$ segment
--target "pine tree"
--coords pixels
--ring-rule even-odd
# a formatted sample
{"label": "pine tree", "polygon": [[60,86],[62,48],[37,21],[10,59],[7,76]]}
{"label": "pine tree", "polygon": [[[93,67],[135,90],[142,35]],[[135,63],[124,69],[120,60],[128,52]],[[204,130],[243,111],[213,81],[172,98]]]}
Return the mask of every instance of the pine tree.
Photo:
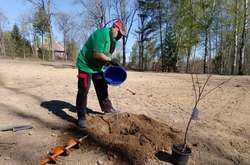
{"label": "pine tree", "polygon": [[15,24],[13,27],[11,34],[11,38],[13,43],[14,49],[13,55],[12,55],[14,59],[16,56],[20,56],[21,55],[22,41],[22,37],[19,30],[18,26]]}

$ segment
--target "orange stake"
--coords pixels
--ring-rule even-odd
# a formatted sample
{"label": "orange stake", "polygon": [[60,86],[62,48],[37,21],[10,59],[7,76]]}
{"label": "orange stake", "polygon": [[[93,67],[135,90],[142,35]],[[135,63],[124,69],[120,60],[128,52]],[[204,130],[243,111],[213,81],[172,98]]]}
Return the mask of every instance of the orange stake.
{"label": "orange stake", "polygon": [[63,146],[58,146],[53,149],[52,154],[51,156],[47,156],[49,157],[38,164],[40,165],[44,165],[50,162],[56,163],[56,158],[61,155],[64,154],[69,155],[69,149],[73,147],[79,147],[80,143],[86,138],[88,137],[86,136],[83,137],[79,139],[72,138],[68,141],[67,145]]}

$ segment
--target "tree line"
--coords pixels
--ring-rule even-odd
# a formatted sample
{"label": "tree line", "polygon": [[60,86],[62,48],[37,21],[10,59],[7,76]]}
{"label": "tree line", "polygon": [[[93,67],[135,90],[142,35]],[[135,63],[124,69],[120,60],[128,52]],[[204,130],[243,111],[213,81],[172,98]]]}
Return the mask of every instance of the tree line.
{"label": "tree line", "polygon": [[52,29],[52,19],[55,19],[57,25],[59,29],[62,33],[63,39],[64,54],[63,58],[66,60],[71,60],[72,62],[75,58],[79,47],[78,41],[79,37],[75,37],[78,35],[78,27],[72,18],[74,17],[69,14],[58,11],[52,11],[52,0],[24,0],[24,2],[32,4],[33,12],[32,14],[22,15],[18,24],[14,24],[12,30],[8,31],[3,31],[3,30],[7,23],[8,19],[4,14],[0,12],[0,55],[14,58],[19,57],[28,58],[26,57],[38,58],[49,61],[55,61],[55,48],[56,41],[53,36]]}
{"label": "tree line", "polygon": [[[239,75],[246,74],[250,74],[250,58],[248,24],[249,17],[248,0],[139,0],[72,0],[72,5],[77,5],[81,9],[77,16],[81,21],[76,21],[72,15],[65,12],[61,12],[53,10],[53,0],[23,0],[27,3],[32,4],[34,11],[33,16],[23,16],[18,26],[14,25],[12,31],[2,31],[7,18],[0,12],[0,52],[1,56],[20,57],[33,57],[40,58],[44,60],[55,60],[53,46],[52,19],[56,20],[56,23],[63,36],[64,56],[68,60],[74,60],[81,45],[91,32],[98,28],[110,25],[114,19],[121,19],[127,27],[128,35],[122,39],[121,48],[116,51],[116,56],[120,59],[122,64],[127,68],[141,71],[182,72],[190,73],[191,72]],[[129,39],[133,37],[135,40],[130,51],[127,48]]]}
{"label": "tree line", "polygon": [[241,75],[250,73],[250,68],[249,35],[248,31],[249,27],[248,22],[248,0],[223,0],[219,1],[215,0],[141,0],[137,1],[138,7],[139,28],[137,29],[138,39],[132,49],[130,60],[130,65],[140,70],[149,70],[149,69],[165,71],[182,71],[187,73],[192,72],[226,74],[236,74]]}

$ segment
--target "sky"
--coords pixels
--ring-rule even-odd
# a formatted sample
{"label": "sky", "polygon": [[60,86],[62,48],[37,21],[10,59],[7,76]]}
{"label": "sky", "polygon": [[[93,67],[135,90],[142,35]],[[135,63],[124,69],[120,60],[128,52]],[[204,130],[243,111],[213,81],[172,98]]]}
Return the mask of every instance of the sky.
{"label": "sky", "polygon": [[[8,22],[4,30],[11,30],[14,24],[18,24],[19,26],[22,15],[29,15],[33,14],[33,12],[32,5],[26,0],[0,0],[0,12],[1,12],[7,17],[8,21]],[[61,12],[65,12],[70,14],[73,16],[78,17],[80,17],[76,15],[81,11],[81,9],[79,5],[73,4],[73,0],[53,0],[53,6],[54,6],[52,10],[56,12],[61,11]],[[57,26],[56,25],[55,21],[52,21],[53,25],[53,34],[56,40],[60,42],[64,41],[63,40],[63,37],[61,32],[59,31]],[[135,37],[131,34],[130,36],[127,43],[127,53],[129,54],[132,46],[135,41]]]}
{"label": "sky", "polygon": [[[0,0],[0,12],[4,13],[4,14],[8,19],[8,23],[5,29],[6,30],[11,30],[14,24],[19,24],[21,19],[22,15],[32,15],[33,13],[33,9],[31,3],[30,3],[25,0]],[[68,13],[69,13],[72,15],[77,15],[77,14],[80,10],[80,8],[76,5],[74,5],[72,0],[55,0],[53,1],[54,5],[52,6],[54,6],[52,10],[57,11],[62,11]],[[61,32],[59,31],[57,26],[54,25],[56,25],[54,19],[53,21],[53,32],[57,40],[58,40],[61,42],[63,39]]]}

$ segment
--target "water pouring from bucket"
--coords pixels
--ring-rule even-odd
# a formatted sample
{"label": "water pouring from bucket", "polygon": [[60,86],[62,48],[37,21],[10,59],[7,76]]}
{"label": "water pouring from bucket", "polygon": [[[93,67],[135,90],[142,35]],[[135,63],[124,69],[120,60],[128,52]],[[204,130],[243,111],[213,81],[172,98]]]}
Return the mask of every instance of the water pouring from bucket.
{"label": "water pouring from bucket", "polygon": [[[105,80],[107,83],[108,84],[114,86],[119,86],[119,88],[121,84],[125,81],[127,77],[127,73],[125,69],[123,67],[119,66],[108,66],[108,67],[104,69],[103,76]],[[116,108],[119,109],[118,107],[119,97],[117,94],[115,98],[116,102]],[[118,94],[121,92],[117,92]],[[120,90],[120,88],[117,89]]]}
{"label": "water pouring from bucket", "polygon": [[127,73],[125,69],[123,67],[119,66],[107,66],[109,67],[105,68],[103,75],[105,80],[108,83],[106,84],[117,86],[122,84],[127,78]]}

